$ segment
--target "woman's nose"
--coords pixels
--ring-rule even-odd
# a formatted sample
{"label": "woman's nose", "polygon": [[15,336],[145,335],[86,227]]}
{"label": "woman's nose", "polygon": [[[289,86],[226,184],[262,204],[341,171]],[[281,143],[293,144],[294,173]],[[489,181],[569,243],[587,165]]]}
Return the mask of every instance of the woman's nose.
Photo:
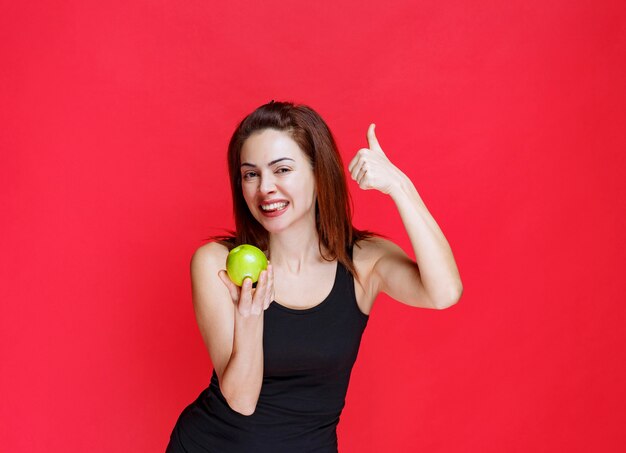
{"label": "woman's nose", "polygon": [[275,191],[275,185],[274,181],[272,177],[264,177],[260,179],[259,187],[259,191],[263,193],[271,193]]}

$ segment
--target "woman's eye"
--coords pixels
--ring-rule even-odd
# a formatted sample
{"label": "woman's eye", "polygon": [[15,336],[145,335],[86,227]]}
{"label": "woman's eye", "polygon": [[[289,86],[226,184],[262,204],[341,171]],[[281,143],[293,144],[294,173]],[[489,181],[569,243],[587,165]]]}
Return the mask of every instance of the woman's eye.
{"label": "woman's eye", "polygon": [[243,177],[244,179],[248,179],[252,178],[256,176],[256,172],[253,172],[252,171],[244,173]]}
{"label": "woman's eye", "polygon": [[282,167],[278,169],[277,168],[277,173],[285,173],[290,171],[290,169],[286,167]]}

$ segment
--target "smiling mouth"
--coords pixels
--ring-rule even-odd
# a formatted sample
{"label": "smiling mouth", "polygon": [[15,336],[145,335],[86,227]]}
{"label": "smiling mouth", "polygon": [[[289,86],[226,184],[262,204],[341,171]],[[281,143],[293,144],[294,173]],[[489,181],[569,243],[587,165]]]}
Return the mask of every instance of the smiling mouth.
{"label": "smiling mouth", "polygon": [[264,212],[273,212],[281,210],[285,208],[288,204],[288,202],[275,202],[277,203],[273,203],[264,205],[260,205],[261,210]]}

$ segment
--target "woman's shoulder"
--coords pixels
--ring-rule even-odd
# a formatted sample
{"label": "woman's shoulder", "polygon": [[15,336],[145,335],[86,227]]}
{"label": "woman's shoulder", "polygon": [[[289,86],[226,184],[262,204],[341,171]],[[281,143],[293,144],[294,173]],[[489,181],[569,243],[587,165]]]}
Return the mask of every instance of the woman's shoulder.
{"label": "woman's shoulder", "polygon": [[352,256],[354,266],[358,276],[358,280],[355,280],[355,287],[357,302],[362,312],[369,315],[379,291],[379,283],[374,271],[377,262],[386,254],[389,247],[396,246],[392,242],[384,238],[375,236],[377,237],[368,237],[360,240],[355,243]]}
{"label": "woman's shoulder", "polygon": [[218,266],[220,269],[224,267],[227,256],[229,252],[229,248],[226,245],[219,242],[209,242],[197,248],[193,254],[191,260],[191,268],[200,267],[204,268],[209,267],[214,267]]}
{"label": "woman's shoulder", "polygon": [[353,260],[356,261],[368,262],[373,260],[374,262],[391,249],[398,247],[395,243],[385,238],[377,236],[371,236],[357,241],[353,249]]}
{"label": "woman's shoulder", "polygon": [[366,279],[368,279],[378,260],[392,249],[398,246],[391,241],[377,236],[373,236],[362,239],[356,242],[353,248],[353,253],[352,257],[355,268],[358,274]]}
{"label": "woman's shoulder", "polygon": [[391,240],[379,236],[375,237],[370,237],[358,241],[353,249],[353,261],[356,269],[359,274],[370,275],[376,265],[382,258],[395,257],[406,255],[402,248]]}

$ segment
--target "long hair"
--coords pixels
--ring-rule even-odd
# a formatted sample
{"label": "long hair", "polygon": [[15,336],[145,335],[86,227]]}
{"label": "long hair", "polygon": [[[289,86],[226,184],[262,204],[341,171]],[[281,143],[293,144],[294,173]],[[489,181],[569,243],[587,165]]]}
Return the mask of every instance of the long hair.
{"label": "long hair", "polygon": [[[265,251],[269,245],[269,234],[251,213],[244,199],[241,184],[241,150],[245,141],[254,133],[266,129],[274,129],[288,133],[308,158],[313,170],[316,187],[316,204],[315,209],[316,227],[319,239],[319,248],[322,258],[328,261],[336,259],[341,263],[358,279],[352,258],[352,249],[357,241],[371,237],[374,233],[358,230],[352,224],[351,202],[347,187],[346,178],[341,158],[333,135],[321,116],[310,107],[287,102],[276,102],[272,101],[259,107],[242,120],[231,137],[228,148],[228,165],[233,204],[233,210],[236,229],[231,236],[216,236],[212,238],[231,248],[245,243],[254,245]],[[322,251],[322,246],[326,249],[327,255]]]}

